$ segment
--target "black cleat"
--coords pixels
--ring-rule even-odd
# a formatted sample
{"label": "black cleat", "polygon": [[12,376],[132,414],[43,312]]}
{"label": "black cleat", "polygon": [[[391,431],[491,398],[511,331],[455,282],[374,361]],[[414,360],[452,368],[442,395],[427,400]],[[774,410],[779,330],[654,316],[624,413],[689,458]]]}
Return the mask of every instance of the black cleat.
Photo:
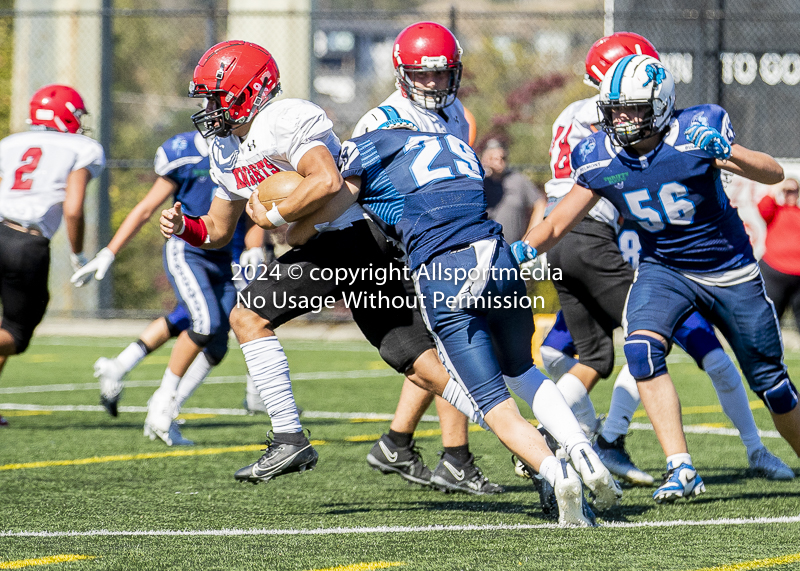
{"label": "black cleat", "polygon": [[425,464],[413,440],[406,448],[397,447],[385,433],[373,446],[367,456],[367,462],[373,469],[378,470],[385,474],[395,473],[410,482],[425,486],[430,485],[432,474],[429,468]]}
{"label": "black cleat", "polygon": [[558,504],[553,486],[535,470],[520,459],[512,454],[512,461],[515,465],[515,471],[518,476],[531,479],[536,490],[539,495],[540,505],[545,518],[550,519],[557,520],[559,516]]}
{"label": "black cleat", "polygon": [[434,471],[431,480],[431,485],[440,491],[449,492],[462,492],[475,495],[484,495],[495,494],[504,492],[504,488],[489,481],[483,474],[480,468],[474,463],[475,459],[471,454],[468,463],[461,464],[447,454],[443,454],[440,462]]}
{"label": "black cleat", "polygon": [[239,469],[234,476],[236,480],[254,483],[265,482],[282,475],[295,472],[301,472],[314,469],[318,460],[318,454],[308,441],[301,445],[275,442],[269,436],[266,442],[267,447],[259,460],[255,463]]}

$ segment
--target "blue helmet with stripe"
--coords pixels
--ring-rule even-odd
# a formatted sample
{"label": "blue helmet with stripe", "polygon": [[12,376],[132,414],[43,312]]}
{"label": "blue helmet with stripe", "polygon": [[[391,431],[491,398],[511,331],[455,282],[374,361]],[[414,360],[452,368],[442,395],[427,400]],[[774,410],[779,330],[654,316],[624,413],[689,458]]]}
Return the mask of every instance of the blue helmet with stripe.
{"label": "blue helmet with stripe", "polygon": [[674,110],[675,98],[675,86],[673,77],[660,61],[650,56],[642,55],[629,55],[617,61],[607,72],[600,86],[600,98],[598,104],[602,118],[602,126],[607,133],[622,146],[631,145],[660,133],[668,126]]}

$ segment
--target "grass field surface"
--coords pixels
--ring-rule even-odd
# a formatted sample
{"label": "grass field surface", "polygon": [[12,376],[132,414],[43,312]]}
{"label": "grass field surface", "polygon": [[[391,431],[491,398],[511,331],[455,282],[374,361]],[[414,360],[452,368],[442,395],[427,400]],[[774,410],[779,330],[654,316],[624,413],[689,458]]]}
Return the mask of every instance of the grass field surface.
{"label": "grass field surface", "polygon": [[[749,474],[744,448],[720,408],[709,379],[682,353],[670,356],[670,367],[682,399],[690,449],[708,491],[694,501],[658,506],[651,500],[652,489],[626,488],[621,505],[601,515],[602,528],[564,530],[543,519],[532,484],[515,476],[510,454],[493,435],[472,426],[469,443],[486,475],[506,487],[506,493],[487,497],[445,494],[370,470],[364,459],[373,442],[387,429],[403,382],[366,342],[285,342],[297,399],[320,459],[315,471],[285,476],[257,486],[234,482],[233,472],[259,458],[269,424],[265,416],[246,416],[242,408],[245,366],[237,346],[185,405],[183,435],[197,442],[193,448],[170,448],[141,436],[146,404],[167,364],[168,346],[151,355],[130,375],[118,419],[103,411],[91,366],[99,356],[115,356],[127,343],[118,339],[42,337],[22,356],[11,358],[0,380],[0,412],[12,425],[0,431],[0,569],[208,569],[360,571],[391,568],[406,571],[480,571],[532,569],[659,569],[691,570],[800,569],[800,480],[772,483]],[[665,460],[641,407],[627,440],[636,464],[657,477],[663,472]],[[777,435],[760,401],[749,392],[756,421],[768,447],[798,472],[800,461]],[[437,422],[427,416],[416,435],[425,461],[433,469],[441,446]],[[612,382],[606,380],[592,393],[598,412],[607,410]],[[800,377],[800,354],[786,354],[793,377]]]}

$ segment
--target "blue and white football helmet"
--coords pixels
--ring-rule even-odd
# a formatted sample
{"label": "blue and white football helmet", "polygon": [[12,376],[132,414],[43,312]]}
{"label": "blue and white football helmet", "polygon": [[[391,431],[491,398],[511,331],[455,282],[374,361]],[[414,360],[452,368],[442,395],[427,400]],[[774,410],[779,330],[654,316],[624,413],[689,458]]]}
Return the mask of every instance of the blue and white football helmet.
{"label": "blue and white football helmet", "polygon": [[[642,55],[629,55],[617,61],[607,72],[600,86],[600,98],[598,105],[602,119],[602,125],[607,134],[622,146],[628,146],[658,134],[668,126],[674,110],[675,100],[675,86],[673,76],[660,61],[650,56]],[[636,110],[636,115],[643,115],[641,121],[630,120],[614,123],[614,114],[627,109],[629,111]]]}

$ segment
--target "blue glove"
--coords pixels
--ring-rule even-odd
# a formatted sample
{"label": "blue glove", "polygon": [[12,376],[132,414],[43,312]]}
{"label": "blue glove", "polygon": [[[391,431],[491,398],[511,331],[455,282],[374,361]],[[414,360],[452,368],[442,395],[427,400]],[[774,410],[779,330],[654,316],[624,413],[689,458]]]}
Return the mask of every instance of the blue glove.
{"label": "blue glove", "polygon": [[721,160],[727,160],[731,155],[731,146],[725,139],[720,132],[713,128],[699,124],[693,124],[684,132],[687,140],[702,150],[708,153],[715,158]]}
{"label": "blue glove", "polygon": [[511,244],[511,251],[519,265],[535,260],[537,256],[537,250],[531,246],[527,242],[517,241]]}

